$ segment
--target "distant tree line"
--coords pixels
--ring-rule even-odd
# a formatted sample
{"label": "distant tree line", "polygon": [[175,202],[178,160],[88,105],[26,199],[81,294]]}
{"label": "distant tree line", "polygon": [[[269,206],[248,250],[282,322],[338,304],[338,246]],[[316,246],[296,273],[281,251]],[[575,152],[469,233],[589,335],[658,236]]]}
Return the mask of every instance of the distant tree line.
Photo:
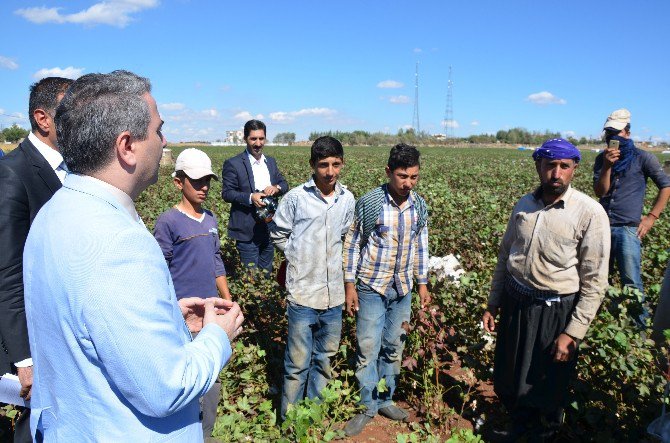
{"label": "distant tree line", "polygon": [[[539,145],[549,139],[562,137],[559,132],[552,132],[548,130],[541,132],[535,131],[531,132],[523,128],[516,127],[506,131],[504,130],[499,130],[495,136],[495,140],[502,143],[517,144]],[[576,138],[570,136],[566,139],[575,145],[594,144],[600,143],[600,140],[587,139],[586,137]]]}
{"label": "distant tree line", "polygon": [[273,143],[280,144],[285,144],[292,145],[296,140],[296,134],[293,132],[281,132],[283,133],[278,133],[273,139]]}
{"label": "distant tree line", "polygon": [[[446,139],[440,138],[423,131],[417,133],[412,129],[401,129],[395,134],[376,132],[372,133],[361,130],[356,130],[351,132],[341,131],[316,131],[310,133],[309,140],[313,141],[322,136],[328,135],[336,138],[346,145],[390,145],[402,142],[419,145],[436,145],[461,143],[484,144],[492,144],[501,143],[523,145],[533,145],[538,146],[548,139],[561,137],[560,133],[547,130],[543,132],[531,131],[519,127],[506,130],[500,130],[495,134],[484,134],[472,135],[467,137]],[[576,145],[594,144],[601,143],[601,141],[582,137],[578,139],[574,137],[568,137],[567,140]]]}
{"label": "distant tree line", "polygon": [[339,131],[331,131],[311,132],[309,138],[311,142],[322,136],[331,136],[339,140],[345,145],[366,145],[375,146],[396,144],[402,142],[410,144],[425,144],[423,145],[435,144],[435,138],[427,132],[422,131],[417,133],[412,129],[401,129],[395,134],[391,134],[380,132],[371,133],[363,130],[356,130],[351,132]]}
{"label": "distant tree line", "polygon": [[6,141],[11,143],[15,143],[24,138],[28,136],[29,131],[21,127],[16,124],[12,125],[12,126],[5,128],[0,131],[0,142]]}

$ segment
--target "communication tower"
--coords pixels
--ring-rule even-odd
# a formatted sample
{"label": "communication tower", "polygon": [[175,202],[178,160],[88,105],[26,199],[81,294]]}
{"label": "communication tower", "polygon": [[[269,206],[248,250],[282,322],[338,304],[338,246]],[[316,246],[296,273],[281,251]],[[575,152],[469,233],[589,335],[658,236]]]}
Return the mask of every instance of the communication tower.
{"label": "communication tower", "polygon": [[414,129],[417,136],[420,132],[419,109],[419,80],[418,67],[419,63],[416,61],[415,76],[415,89],[414,106],[412,126]]}
{"label": "communication tower", "polygon": [[450,65],[448,79],[446,104],[445,115],[444,119],[445,133],[447,139],[454,139],[454,132],[455,122],[453,114],[453,94],[452,68]]}

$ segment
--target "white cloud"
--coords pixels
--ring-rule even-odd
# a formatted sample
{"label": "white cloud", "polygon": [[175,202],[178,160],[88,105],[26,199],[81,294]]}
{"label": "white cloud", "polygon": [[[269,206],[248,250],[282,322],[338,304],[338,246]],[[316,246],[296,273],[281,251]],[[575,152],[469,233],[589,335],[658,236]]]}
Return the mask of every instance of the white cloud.
{"label": "white cloud", "polygon": [[258,115],[254,116],[248,111],[241,111],[234,115],[234,119],[246,122],[246,121],[254,119],[261,120],[265,117],[261,114],[256,114]]}
{"label": "white cloud", "polygon": [[63,8],[58,7],[48,8],[43,6],[18,9],[15,13],[36,24],[51,23],[55,23],[59,24],[70,23],[88,25],[92,26],[100,24],[114,26],[122,28],[128,25],[133,19],[130,15],[158,6],[159,0],[109,0],[99,2],[94,4],[87,9],[75,13],[67,14],[60,13]]}
{"label": "white cloud", "polygon": [[216,117],[219,115],[217,110],[212,108],[213,109],[206,109],[201,111],[202,114],[207,117]]}
{"label": "white cloud", "polygon": [[0,68],[12,70],[16,70],[19,66],[14,60],[3,56],[0,56]]}
{"label": "white cloud", "polygon": [[551,93],[547,91],[544,91],[536,93],[531,94],[525,99],[528,101],[535,104],[540,105],[545,105],[554,104],[563,105],[568,104],[566,100],[558,97]]}
{"label": "white cloud", "polygon": [[395,104],[406,104],[410,102],[410,100],[408,96],[402,95],[398,95],[400,96],[392,96],[389,98],[389,102]]}
{"label": "white cloud", "polygon": [[563,136],[566,138],[571,137],[575,137],[577,132],[569,130],[563,132]]}
{"label": "white cloud", "polygon": [[243,111],[234,115],[234,118],[240,120],[247,121],[253,119],[253,117],[249,111]]}
{"label": "white cloud", "polygon": [[327,108],[309,108],[305,109],[302,109],[291,114],[298,116],[313,115],[316,116],[330,116],[335,114],[336,112],[335,110]]}
{"label": "white cloud", "polygon": [[480,124],[481,123],[477,120],[473,120],[470,124],[472,126],[479,126]]}
{"label": "white cloud", "polygon": [[446,121],[448,120],[443,120],[440,125],[446,128],[447,127],[456,129],[460,127],[458,121],[454,120]]}
{"label": "white cloud", "polygon": [[160,104],[158,108],[162,111],[180,111],[185,109],[186,108],[185,104],[176,102],[172,102],[174,103],[168,103]]}
{"label": "white cloud", "polygon": [[398,81],[392,80],[386,80],[378,83],[377,86],[378,88],[387,89],[394,89],[401,88],[405,85],[403,83]]}
{"label": "white cloud", "polygon": [[399,129],[403,129],[405,130],[412,129],[413,127],[412,125],[406,124],[407,125],[400,126]]}
{"label": "white cloud", "polygon": [[337,111],[329,108],[307,108],[296,111],[286,112],[281,111],[273,112],[269,114],[270,119],[278,123],[283,123],[290,122],[294,121],[297,117],[307,117],[311,116],[324,117],[331,117],[337,113]]}
{"label": "white cloud", "polygon": [[77,68],[71,66],[64,68],[57,67],[51,68],[43,68],[32,75],[37,80],[39,80],[48,77],[62,77],[71,79],[75,79],[81,76],[85,68]]}
{"label": "white cloud", "polygon": [[27,120],[23,113],[19,112],[10,112],[7,110],[0,108],[0,117],[7,118],[22,120]]}
{"label": "white cloud", "polygon": [[272,120],[276,122],[285,122],[295,120],[289,116],[288,113],[284,112],[273,112],[269,114],[271,120]]}
{"label": "white cloud", "polygon": [[414,48],[413,51],[415,53],[420,53],[424,51],[420,48]]}

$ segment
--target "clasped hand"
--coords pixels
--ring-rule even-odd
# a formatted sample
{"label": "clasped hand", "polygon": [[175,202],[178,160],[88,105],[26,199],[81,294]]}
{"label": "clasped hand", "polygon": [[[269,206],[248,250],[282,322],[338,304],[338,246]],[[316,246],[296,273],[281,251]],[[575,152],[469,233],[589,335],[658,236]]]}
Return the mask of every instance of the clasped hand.
{"label": "clasped hand", "polygon": [[241,332],[244,318],[238,303],[217,297],[212,297],[205,299],[198,297],[187,297],[179,300],[179,305],[183,316],[188,328],[192,332],[199,332],[202,328],[210,323],[215,323],[225,331],[231,341]]}

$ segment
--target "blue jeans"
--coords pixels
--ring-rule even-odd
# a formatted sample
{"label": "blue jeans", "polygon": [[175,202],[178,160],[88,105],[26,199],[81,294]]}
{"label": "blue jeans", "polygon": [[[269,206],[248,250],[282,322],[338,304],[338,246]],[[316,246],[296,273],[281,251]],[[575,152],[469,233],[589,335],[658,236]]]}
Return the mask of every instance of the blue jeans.
{"label": "blue jeans", "polygon": [[[357,286],[359,309],[356,317],[357,325],[357,356],[356,375],[360,388],[361,404],[366,407],[365,414],[374,417],[380,408],[390,406],[400,372],[402,355],[407,336],[405,331],[402,327],[403,322],[409,322],[411,310],[411,294],[399,294],[395,285],[383,296],[376,292],[367,285],[360,282]],[[377,383],[383,378],[385,379],[387,390],[380,393],[377,389]]]}
{"label": "blue jeans", "polygon": [[621,226],[611,227],[611,242],[610,269],[615,261],[619,272],[622,284],[626,286],[631,286],[643,291],[643,287],[641,273],[641,242],[637,235],[637,227]]}
{"label": "blue jeans", "polygon": [[249,241],[236,240],[236,246],[240,256],[240,260],[243,266],[246,267],[251,266],[260,268],[268,272],[272,272],[274,253],[274,246],[270,239],[269,234],[264,235],[257,235]]}
{"label": "blue jeans", "polygon": [[[621,226],[616,227],[611,226],[611,239],[610,270],[612,269],[615,262],[623,285],[635,288],[643,293],[643,286],[641,272],[641,241],[637,236],[637,227]],[[642,301],[642,312],[636,321],[641,328],[645,327],[645,321],[649,317],[649,313],[645,304],[645,298],[643,294]]]}
{"label": "blue jeans", "polygon": [[289,404],[294,404],[306,397],[316,399],[332,377],[330,359],[336,354],[340,342],[342,326],[342,305],[326,309],[315,309],[289,302],[287,307],[288,325],[288,335],[284,361],[284,380],[281,407],[281,416],[284,420]]}

